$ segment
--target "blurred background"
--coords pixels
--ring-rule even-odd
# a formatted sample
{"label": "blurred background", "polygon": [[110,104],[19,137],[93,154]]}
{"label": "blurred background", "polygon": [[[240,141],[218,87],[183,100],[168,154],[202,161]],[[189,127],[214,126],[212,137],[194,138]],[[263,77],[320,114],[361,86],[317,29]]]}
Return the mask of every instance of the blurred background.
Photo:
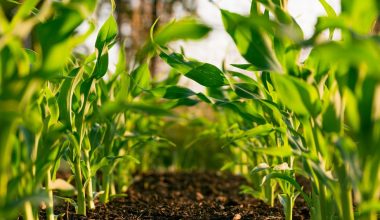
{"label": "blurred background", "polygon": [[[138,48],[141,47],[149,35],[150,28],[157,18],[158,20],[157,27],[173,19],[178,19],[185,16],[195,16],[208,25],[213,29],[209,36],[201,41],[189,41],[185,42],[181,41],[173,43],[171,47],[179,51],[182,46],[187,56],[213,64],[220,67],[224,60],[226,64],[237,63],[244,63],[244,59],[239,54],[232,40],[224,30],[219,10],[220,8],[243,14],[248,14],[250,8],[251,0],[115,0],[116,6],[117,19],[120,31],[119,44],[111,49],[111,69],[117,63],[117,52],[122,42],[124,42],[127,58],[127,62],[131,62]],[[294,16],[304,32],[305,37],[309,37],[313,33],[314,25],[318,16],[325,14],[324,9],[318,0],[289,0],[289,11]],[[96,22],[102,24],[106,19],[110,13],[111,7],[108,0],[103,0],[97,10]],[[166,72],[167,67],[156,59],[151,65],[151,72],[155,75]],[[340,10],[340,0],[326,0],[338,13]],[[96,38],[96,31],[87,41],[88,48],[93,48]],[[196,90],[198,86],[195,84],[191,86]],[[190,82],[182,82],[186,84]]]}

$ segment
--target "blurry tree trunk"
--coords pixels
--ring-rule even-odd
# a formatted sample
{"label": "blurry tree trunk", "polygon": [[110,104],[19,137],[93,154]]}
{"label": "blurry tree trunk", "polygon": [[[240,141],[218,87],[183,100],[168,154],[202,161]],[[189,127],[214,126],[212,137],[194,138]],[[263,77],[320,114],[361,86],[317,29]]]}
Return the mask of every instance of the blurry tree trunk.
{"label": "blurry tree trunk", "polygon": [[[150,28],[159,16],[160,19],[155,26],[156,29],[160,23],[168,22],[173,16],[173,6],[176,2],[181,4],[194,5],[195,0],[124,0],[115,0],[116,5],[117,21],[120,32],[119,36],[120,44],[125,43],[124,45],[126,52],[127,65],[132,64],[137,51],[149,37]],[[152,58],[150,65],[150,69],[153,76],[157,71],[157,58]],[[193,6],[188,8],[194,8]]]}

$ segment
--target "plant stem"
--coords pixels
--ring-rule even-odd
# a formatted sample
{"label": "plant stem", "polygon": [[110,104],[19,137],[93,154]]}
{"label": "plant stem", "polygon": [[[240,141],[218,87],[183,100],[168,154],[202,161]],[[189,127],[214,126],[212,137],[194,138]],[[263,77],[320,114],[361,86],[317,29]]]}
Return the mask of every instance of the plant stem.
{"label": "plant stem", "polygon": [[292,216],[293,204],[293,200],[291,196],[288,195],[284,198],[288,201],[286,201],[287,205],[283,208],[285,208],[285,219],[288,220],[292,220]]}
{"label": "plant stem", "polygon": [[328,202],[326,198],[325,186],[320,182],[318,184],[319,195],[319,199],[320,211],[322,219],[326,219],[329,217],[326,214],[327,207],[326,206]]}
{"label": "plant stem", "polygon": [[2,128],[0,130],[0,207],[4,205],[6,200],[7,194],[7,188],[8,184],[9,176],[8,177],[9,172],[8,170],[11,166],[10,162],[11,156],[12,147],[11,142],[11,134],[12,136],[14,130],[15,124],[14,122],[9,123],[2,121],[1,120],[2,126],[1,124]]}
{"label": "plant stem", "polygon": [[104,203],[108,203],[109,199],[110,187],[110,175],[108,173],[108,168],[105,168],[103,171],[102,185],[103,187],[104,193],[101,198],[101,202]]}
{"label": "plant stem", "polygon": [[84,189],[82,181],[82,177],[80,161],[80,157],[81,156],[77,155],[74,163],[75,175],[75,180],[78,193],[77,197],[77,201],[78,207],[77,214],[84,215],[86,215],[86,205]]}
{"label": "plant stem", "polygon": [[350,185],[349,186],[349,181],[346,172],[346,168],[344,164],[337,166],[337,173],[339,180],[340,190],[340,194],[341,212],[341,216],[343,219],[352,220],[354,219],[354,215],[352,201],[352,193],[351,195],[352,189]]}
{"label": "plant stem", "polygon": [[87,185],[86,189],[86,193],[87,197],[86,196],[87,202],[87,206],[88,204],[89,209],[95,209],[95,206],[93,196],[93,186],[91,172],[91,167],[89,155],[89,150],[84,150],[84,156],[86,164],[86,167],[88,175]]}
{"label": "plant stem", "polygon": [[30,201],[28,201],[24,203],[24,214],[25,220],[34,220],[33,213],[32,205]]}
{"label": "plant stem", "polygon": [[48,201],[46,211],[46,219],[49,220],[54,220],[54,206],[53,191],[51,189],[51,168],[49,168],[47,172],[46,181],[46,190],[48,194]]}

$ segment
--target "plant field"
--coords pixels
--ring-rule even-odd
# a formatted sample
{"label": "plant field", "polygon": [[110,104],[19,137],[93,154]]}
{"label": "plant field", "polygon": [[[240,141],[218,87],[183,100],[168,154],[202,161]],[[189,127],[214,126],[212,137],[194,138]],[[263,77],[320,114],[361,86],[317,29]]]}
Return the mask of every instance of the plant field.
{"label": "plant field", "polygon": [[[220,9],[225,31],[233,40],[245,63],[225,63],[220,67],[186,56],[186,51],[172,49],[171,43],[180,40],[203,40],[212,29],[195,17],[185,17],[165,24],[153,23],[148,37],[132,59],[127,58],[123,40],[119,36],[117,10],[119,1],[109,0],[109,16],[99,27],[94,17],[100,1],[88,0],[1,0],[0,5],[0,219],[39,219],[39,213],[43,212],[46,219],[68,218],[55,207],[64,202],[69,203],[77,215],[85,215],[114,201],[127,196],[128,188],[135,182],[134,189],[139,186],[135,176],[158,172],[175,170],[168,179],[174,187],[180,185],[181,171],[222,171],[227,185],[222,190],[244,193],[252,198],[243,200],[256,202],[266,208],[253,209],[248,216],[232,215],[233,219],[253,219],[257,210],[272,210],[280,206],[285,220],[294,219],[296,201],[303,201],[312,220],[351,219],[375,220],[380,218],[380,4],[377,0],[341,0],[341,12],[337,12],[324,0],[318,0],[327,14],[318,18],[313,36],[306,38],[293,16],[288,11],[288,0],[252,0],[250,14],[244,15]],[[158,60],[168,67],[162,78],[153,73],[154,63]],[[179,83],[184,77],[204,87],[202,93]],[[116,45],[120,48],[116,67],[111,69],[110,50]],[[92,50],[80,50],[93,32],[97,34]],[[156,198],[154,190],[147,185],[147,198]],[[197,191],[196,201],[212,201]],[[305,58],[299,58],[304,48],[311,51]],[[176,209],[174,218],[188,218]],[[227,177],[235,180],[241,184],[230,184]],[[213,218],[210,210],[202,219]],[[216,189],[210,195],[219,195]],[[244,176],[244,180],[231,174]]]}

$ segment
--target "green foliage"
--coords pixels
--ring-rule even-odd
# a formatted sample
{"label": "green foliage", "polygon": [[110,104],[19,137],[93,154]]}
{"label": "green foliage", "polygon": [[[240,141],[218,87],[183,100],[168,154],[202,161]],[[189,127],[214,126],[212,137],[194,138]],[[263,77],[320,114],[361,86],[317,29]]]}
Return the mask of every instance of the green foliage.
{"label": "green foliage", "polygon": [[[379,120],[380,54],[379,36],[372,29],[379,16],[380,5],[377,1],[341,0],[342,12],[338,15],[325,0],[319,0],[328,15],[318,18],[314,35],[309,39],[304,39],[301,29],[287,10],[287,0],[264,0],[252,1],[250,15],[244,16],[221,9],[224,26],[247,64],[230,64],[236,68],[233,72],[227,64],[221,69],[213,65],[192,59],[170,49],[170,41],[202,39],[212,29],[193,18],[186,18],[163,25],[157,30],[152,27],[150,37],[138,53],[133,66],[126,66],[125,48],[120,44],[119,60],[114,72],[109,71],[109,50],[117,41],[117,23],[112,13],[99,30],[92,55],[73,52],[96,28],[89,19],[96,7],[96,1],[43,1],[27,0],[20,5],[12,0],[0,7],[0,219],[10,219],[22,214],[25,219],[36,219],[41,201],[47,205],[47,218],[53,219],[54,189],[62,189],[55,185],[56,173],[63,161],[70,166],[77,194],[75,205],[79,214],[86,214],[86,208],[94,209],[94,195],[100,195],[100,202],[107,203],[113,197],[127,190],[133,172],[172,166],[178,169],[221,168],[246,175],[252,185],[243,187],[243,191],[274,205],[277,198],[283,206],[286,219],[292,219],[292,209],[299,194],[309,206],[311,219],[376,219],[379,211],[380,171],[380,124]],[[150,67],[151,59],[157,55],[172,68],[164,80],[159,81],[151,75]],[[206,92],[196,92],[179,84],[183,76],[203,86]],[[297,180],[301,175],[312,184],[311,192],[304,190]],[[312,47],[311,52],[302,63],[298,58],[303,47]],[[78,27],[85,22],[90,26],[83,35],[77,35]],[[2,12],[14,7],[14,13],[10,21]],[[32,40],[32,48],[24,48],[23,42],[27,37]],[[329,38],[321,40],[326,30],[330,31]],[[334,31],[340,31],[341,37],[333,39]]]}

